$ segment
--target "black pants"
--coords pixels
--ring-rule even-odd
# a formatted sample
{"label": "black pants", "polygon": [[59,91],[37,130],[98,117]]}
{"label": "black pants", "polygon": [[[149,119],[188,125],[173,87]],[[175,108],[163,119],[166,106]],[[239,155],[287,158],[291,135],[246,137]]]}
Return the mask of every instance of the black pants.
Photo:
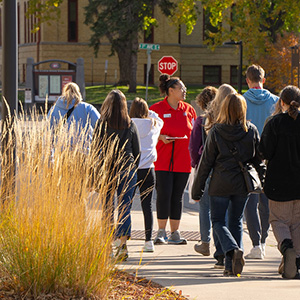
{"label": "black pants", "polygon": [[152,202],[151,202],[153,190],[154,189],[155,177],[154,168],[151,168],[147,169],[138,169],[137,174],[137,180],[140,192],[142,211],[143,209],[144,220],[145,234],[145,238],[146,242],[151,240],[153,225]]}
{"label": "black pants", "polygon": [[189,173],[178,172],[160,171],[156,171],[156,179],[157,201],[157,219],[165,219],[180,220],[182,212],[182,199],[184,191],[187,181],[189,177]]}

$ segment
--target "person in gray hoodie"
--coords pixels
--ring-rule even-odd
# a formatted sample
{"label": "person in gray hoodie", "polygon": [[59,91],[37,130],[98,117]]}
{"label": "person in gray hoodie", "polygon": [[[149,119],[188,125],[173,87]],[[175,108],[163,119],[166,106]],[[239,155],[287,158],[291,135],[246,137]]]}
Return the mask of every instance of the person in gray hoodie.
{"label": "person in gray hoodie", "polygon": [[[276,102],[278,101],[278,97],[262,87],[265,82],[265,71],[261,66],[253,64],[254,65],[249,66],[246,72],[246,79],[249,89],[243,96],[246,100],[247,104],[247,120],[251,121],[257,128],[261,135],[266,119],[270,116],[274,110]],[[245,216],[250,237],[253,247],[250,251],[251,252],[244,257],[248,259],[263,259],[265,255],[265,245],[268,234],[269,226],[269,209],[268,200],[265,194],[250,194],[245,211]]]}
{"label": "person in gray hoodie", "polygon": [[152,201],[152,194],[154,187],[155,181],[154,162],[157,158],[156,144],[157,144],[160,131],[163,126],[163,120],[159,118],[158,114],[150,110],[149,109],[147,103],[144,99],[136,97],[131,106],[129,114],[137,128],[139,133],[141,148],[141,154],[137,174],[138,179],[137,181],[140,191],[141,203],[144,217],[145,231],[145,244],[143,250],[145,252],[154,252],[154,244],[151,239],[153,226]]}

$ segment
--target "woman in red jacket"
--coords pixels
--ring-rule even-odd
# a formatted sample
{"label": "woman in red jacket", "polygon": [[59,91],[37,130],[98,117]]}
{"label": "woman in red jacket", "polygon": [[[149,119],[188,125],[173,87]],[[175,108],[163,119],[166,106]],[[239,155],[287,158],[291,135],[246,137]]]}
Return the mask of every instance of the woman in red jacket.
{"label": "woman in red jacket", "polygon": [[[151,110],[157,113],[164,122],[159,138],[157,146],[157,160],[155,163],[156,181],[157,201],[157,214],[159,230],[157,236],[154,241],[155,244],[187,244],[186,240],[180,237],[179,227],[182,211],[182,199],[184,191],[191,169],[191,161],[188,148],[190,136],[193,126],[194,121],[197,117],[194,108],[189,104],[184,102],[186,95],[186,88],[183,82],[179,78],[166,75],[161,75],[159,79],[160,83],[159,87],[161,93],[166,95],[163,101],[158,102],[151,106]],[[168,240],[165,229],[168,219],[170,219],[171,236]]]}

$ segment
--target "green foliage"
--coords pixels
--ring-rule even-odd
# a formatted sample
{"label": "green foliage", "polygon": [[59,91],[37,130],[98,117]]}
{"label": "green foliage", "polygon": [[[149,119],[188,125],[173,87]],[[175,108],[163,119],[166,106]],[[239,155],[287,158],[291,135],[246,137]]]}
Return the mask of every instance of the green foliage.
{"label": "green foliage", "polygon": [[264,0],[260,1],[256,0],[204,0],[202,3],[204,8],[210,12],[211,23],[215,25],[221,22],[230,26],[222,26],[218,32],[211,34],[211,39],[207,42],[213,47],[222,44],[224,41],[231,40],[237,41],[242,40],[245,47],[244,55],[252,61],[256,55],[260,56],[266,50],[265,46],[267,42],[275,43],[279,34],[286,32],[300,32],[300,8],[297,1],[291,0],[286,1],[276,0]]}
{"label": "green foliage", "polygon": [[26,17],[28,18],[32,15],[35,15],[37,21],[34,24],[34,31],[38,31],[40,28],[41,23],[50,21],[56,19],[60,18],[60,6],[63,1],[64,0],[47,0],[43,1],[39,0],[31,0],[27,2],[28,4],[28,8],[26,13]]}

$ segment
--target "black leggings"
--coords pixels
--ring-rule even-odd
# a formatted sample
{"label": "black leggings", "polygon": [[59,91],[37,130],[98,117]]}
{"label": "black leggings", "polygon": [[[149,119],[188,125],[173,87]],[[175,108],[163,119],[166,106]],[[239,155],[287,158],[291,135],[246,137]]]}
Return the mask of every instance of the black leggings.
{"label": "black leggings", "polygon": [[156,179],[157,201],[157,219],[167,219],[180,220],[182,212],[182,199],[184,191],[190,173],[177,172],[163,171],[156,171]]}
{"label": "black leggings", "polygon": [[153,190],[154,189],[155,177],[154,168],[150,168],[148,169],[138,169],[137,174],[137,180],[140,192],[142,211],[143,209],[144,220],[145,234],[145,238],[146,242],[151,240],[153,225],[152,202],[151,203]]}

